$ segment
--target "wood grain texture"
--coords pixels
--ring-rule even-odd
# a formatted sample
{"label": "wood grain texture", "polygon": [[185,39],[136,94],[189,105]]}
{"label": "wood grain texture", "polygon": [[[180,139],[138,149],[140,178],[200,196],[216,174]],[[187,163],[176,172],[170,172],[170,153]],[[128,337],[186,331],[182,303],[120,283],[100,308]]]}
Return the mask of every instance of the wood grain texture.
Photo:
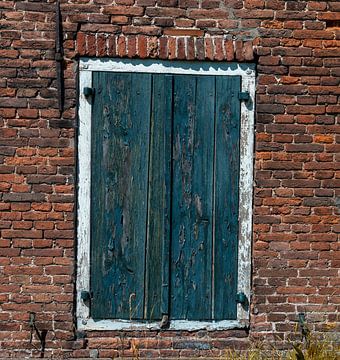
{"label": "wood grain texture", "polygon": [[99,72],[93,74],[93,83],[97,91],[93,107],[93,133],[92,172],[91,176],[92,190],[92,221],[91,225],[92,258],[91,283],[93,294],[92,316],[99,319],[108,318],[142,319],[144,303],[144,277],[147,204],[148,166],[150,120],[151,74],[116,74]]}
{"label": "wood grain texture", "polygon": [[146,260],[145,313],[145,319],[161,319],[162,314],[168,314],[169,280],[170,223],[171,197],[171,154],[172,132],[172,75],[153,75],[152,105],[151,120],[150,151],[149,180],[148,214]]}
{"label": "wood grain texture", "polygon": [[234,77],[216,78],[216,131],[215,136],[216,140],[215,187],[215,211],[214,268],[214,320],[229,319],[236,319],[236,312],[237,308],[235,298],[237,290],[237,267],[238,233],[239,226],[238,217],[239,189],[239,157],[240,152],[239,147],[240,125],[240,103],[238,99],[238,93],[240,90],[241,78],[237,76]]}
{"label": "wood grain texture", "polygon": [[213,150],[214,132],[214,77],[174,76],[174,89],[173,180],[172,213],[172,247],[171,270],[171,318],[176,319],[206,319],[211,317],[211,265],[212,209]]}
{"label": "wood grain texture", "polygon": [[191,217],[192,221],[191,240],[191,257],[192,277],[190,285],[188,289],[188,296],[190,300],[188,303],[188,318],[195,320],[206,319],[211,319],[211,314],[212,298],[211,294],[212,276],[212,215],[213,197],[212,199],[213,179],[214,145],[214,117],[215,81],[214,77],[207,76],[203,77],[196,77],[196,115],[194,131],[194,144],[192,179],[192,196]]}
{"label": "wood grain texture", "polygon": [[94,72],[93,81],[96,92],[92,115],[92,157],[91,188],[92,193],[91,214],[91,288],[93,292],[91,315],[96,319],[110,318],[160,320],[163,314],[170,314],[171,319],[210,320],[236,319],[237,263],[238,235],[240,103],[237,97],[240,90],[241,77],[116,73]]}

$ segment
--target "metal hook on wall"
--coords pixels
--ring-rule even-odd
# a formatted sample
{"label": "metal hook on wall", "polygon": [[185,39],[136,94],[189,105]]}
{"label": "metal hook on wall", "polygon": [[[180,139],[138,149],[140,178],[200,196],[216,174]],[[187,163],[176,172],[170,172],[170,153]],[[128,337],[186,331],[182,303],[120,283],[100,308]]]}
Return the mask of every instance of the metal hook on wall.
{"label": "metal hook on wall", "polygon": [[43,330],[39,331],[35,323],[35,315],[37,315],[33,312],[30,312],[29,315],[30,336],[30,344],[38,350],[33,344],[32,342],[33,340],[33,332],[35,331],[36,334],[39,340],[41,345],[40,352],[40,358],[44,358],[44,355],[46,343],[47,330]]}

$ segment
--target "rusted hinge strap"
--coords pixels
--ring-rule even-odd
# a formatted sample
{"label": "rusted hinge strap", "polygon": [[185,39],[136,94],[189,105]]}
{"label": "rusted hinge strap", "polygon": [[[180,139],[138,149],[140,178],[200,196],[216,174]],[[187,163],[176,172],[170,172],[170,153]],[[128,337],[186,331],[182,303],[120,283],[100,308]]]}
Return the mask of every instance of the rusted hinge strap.
{"label": "rusted hinge strap", "polygon": [[160,326],[161,329],[165,329],[168,328],[170,323],[168,314],[163,314],[162,317],[161,321]]}
{"label": "rusted hinge strap", "polygon": [[81,299],[85,302],[87,302],[91,300],[91,293],[89,291],[83,290],[82,290],[80,294]]}
{"label": "rusted hinge strap", "polygon": [[248,101],[250,99],[250,95],[248,91],[244,91],[246,92],[239,92],[238,99],[239,97],[239,101],[240,100]]}

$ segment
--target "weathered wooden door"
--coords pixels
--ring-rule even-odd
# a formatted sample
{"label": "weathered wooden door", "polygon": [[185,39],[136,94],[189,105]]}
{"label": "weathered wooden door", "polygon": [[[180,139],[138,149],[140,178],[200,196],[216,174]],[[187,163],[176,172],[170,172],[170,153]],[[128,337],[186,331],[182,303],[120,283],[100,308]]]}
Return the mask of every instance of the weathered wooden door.
{"label": "weathered wooden door", "polygon": [[240,103],[238,99],[241,83],[240,76],[207,76],[128,73],[93,72],[94,95],[92,110],[91,233],[91,314],[94,319],[124,319],[155,320],[167,313],[171,319],[206,320],[236,319],[238,223],[239,149],[240,121]]}

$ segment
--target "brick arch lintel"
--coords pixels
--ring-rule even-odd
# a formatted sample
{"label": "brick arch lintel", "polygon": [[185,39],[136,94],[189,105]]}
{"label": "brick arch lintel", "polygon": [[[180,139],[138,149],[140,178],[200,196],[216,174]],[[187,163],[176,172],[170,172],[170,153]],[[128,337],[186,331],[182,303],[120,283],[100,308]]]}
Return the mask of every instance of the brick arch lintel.
{"label": "brick arch lintel", "polygon": [[88,33],[80,32],[77,35],[76,48],[77,56],[106,57],[151,58],[167,60],[193,60],[228,61],[247,62],[254,61],[258,39],[250,40],[237,40],[227,39],[222,36],[163,36],[159,37],[142,35],[122,35],[99,33]]}

